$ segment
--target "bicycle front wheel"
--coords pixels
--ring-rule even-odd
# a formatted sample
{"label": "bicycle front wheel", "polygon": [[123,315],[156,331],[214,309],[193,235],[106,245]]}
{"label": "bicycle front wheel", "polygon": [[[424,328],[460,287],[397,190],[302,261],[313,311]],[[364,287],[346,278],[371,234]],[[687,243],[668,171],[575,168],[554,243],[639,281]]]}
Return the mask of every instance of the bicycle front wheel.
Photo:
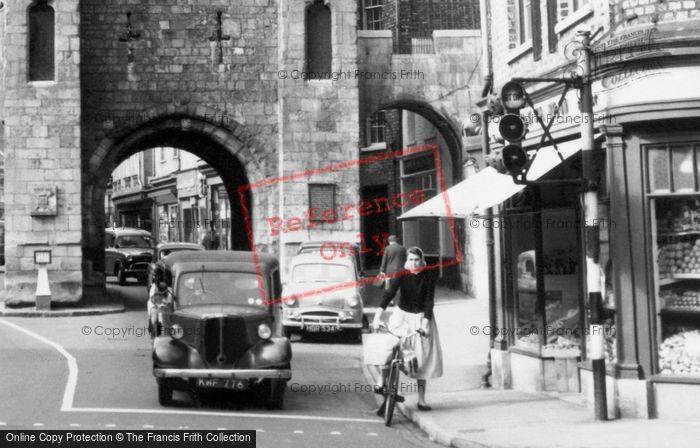
{"label": "bicycle front wheel", "polygon": [[399,363],[395,361],[391,365],[387,387],[387,396],[385,408],[385,424],[387,427],[391,425],[392,420],[396,403],[396,398],[399,391],[399,378],[400,374]]}

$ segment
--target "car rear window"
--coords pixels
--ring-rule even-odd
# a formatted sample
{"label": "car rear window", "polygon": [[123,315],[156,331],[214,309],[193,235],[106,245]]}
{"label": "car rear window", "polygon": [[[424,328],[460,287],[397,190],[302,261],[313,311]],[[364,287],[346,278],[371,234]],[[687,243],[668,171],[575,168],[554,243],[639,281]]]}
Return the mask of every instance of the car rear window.
{"label": "car rear window", "polygon": [[344,282],[348,282],[353,280],[349,267],[345,265],[326,263],[297,264],[293,269],[292,276],[292,282],[296,283],[317,282],[327,282],[331,283]]}

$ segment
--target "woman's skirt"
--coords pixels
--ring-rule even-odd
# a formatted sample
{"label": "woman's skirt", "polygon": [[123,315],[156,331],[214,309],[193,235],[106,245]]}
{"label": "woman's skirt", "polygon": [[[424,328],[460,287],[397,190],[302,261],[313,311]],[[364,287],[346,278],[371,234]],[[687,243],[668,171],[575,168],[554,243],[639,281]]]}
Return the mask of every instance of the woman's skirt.
{"label": "woman's skirt", "polygon": [[[425,380],[442,376],[443,371],[442,366],[442,354],[436,322],[434,317],[429,323],[429,333],[427,337],[422,337],[417,334],[406,339],[404,347],[414,351],[418,359],[418,366],[416,372],[410,375],[412,378]],[[410,313],[402,310],[398,307],[395,307],[388,323],[389,330],[398,335],[404,336],[422,328],[423,313]]]}

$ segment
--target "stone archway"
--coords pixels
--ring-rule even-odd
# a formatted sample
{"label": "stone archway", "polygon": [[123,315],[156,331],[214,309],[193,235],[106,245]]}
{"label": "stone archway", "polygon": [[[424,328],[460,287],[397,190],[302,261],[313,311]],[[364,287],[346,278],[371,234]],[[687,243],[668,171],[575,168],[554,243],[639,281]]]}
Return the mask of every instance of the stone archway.
{"label": "stone archway", "polygon": [[[250,244],[246,230],[239,191],[239,187],[265,177],[263,165],[254,148],[254,141],[243,126],[224,116],[215,124],[216,115],[200,108],[195,111],[169,109],[161,113],[155,110],[144,111],[144,118],[153,117],[138,125],[112,132],[103,139],[96,151],[92,153],[83,170],[83,236],[82,240],[84,292],[90,297],[89,290],[102,290],[105,284],[104,265],[104,231],[105,225],[104,196],[109,177],[114,169],[131,155],[143,150],[160,146],[171,146],[194,154],[202,159],[218,172],[230,199],[232,220],[231,227],[239,231],[231,231],[230,248],[242,250],[251,250]],[[248,211],[253,215],[260,203],[255,201],[250,190],[246,190],[243,200]]]}
{"label": "stone archway", "polygon": [[445,180],[451,185],[461,180],[462,173],[460,168],[462,164],[462,143],[460,135],[456,128],[451,124],[449,119],[426,103],[417,99],[395,99],[384,103],[380,103],[372,113],[381,110],[385,110],[398,109],[411,111],[421,116],[430,122],[440,133],[446,142],[450,157],[449,161],[452,167],[452,178]]}

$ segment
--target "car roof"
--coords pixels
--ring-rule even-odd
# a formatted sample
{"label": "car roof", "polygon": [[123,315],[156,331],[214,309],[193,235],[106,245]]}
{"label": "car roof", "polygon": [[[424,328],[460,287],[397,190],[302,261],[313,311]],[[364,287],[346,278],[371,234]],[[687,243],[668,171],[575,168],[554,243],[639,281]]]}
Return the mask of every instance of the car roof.
{"label": "car roof", "polygon": [[164,242],[157,245],[157,250],[168,249],[173,249],[177,248],[181,249],[204,250],[204,248],[201,244],[184,242]]}
{"label": "car roof", "polygon": [[320,247],[325,244],[332,244],[338,246],[342,244],[346,245],[349,244],[356,247],[360,247],[358,242],[341,241],[323,240],[315,240],[311,241],[302,242],[299,248],[299,250],[306,248]]}
{"label": "car roof", "polygon": [[319,253],[307,253],[297,255],[292,258],[291,263],[292,265],[305,264],[335,264],[346,265],[354,268],[354,261],[352,257],[339,255],[333,257],[323,256]]}
{"label": "car roof", "polygon": [[272,255],[263,253],[256,253],[245,251],[233,251],[204,250],[200,251],[183,251],[172,253],[160,262],[174,271],[176,276],[183,272],[201,271],[203,265],[205,270],[219,270],[257,273],[258,269],[264,277],[272,270],[278,266],[277,258]]}
{"label": "car roof", "polygon": [[131,234],[147,236],[151,237],[151,232],[143,229],[124,227],[111,227],[105,229],[106,233],[108,231],[114,232],[116,236],[128,234]]}

